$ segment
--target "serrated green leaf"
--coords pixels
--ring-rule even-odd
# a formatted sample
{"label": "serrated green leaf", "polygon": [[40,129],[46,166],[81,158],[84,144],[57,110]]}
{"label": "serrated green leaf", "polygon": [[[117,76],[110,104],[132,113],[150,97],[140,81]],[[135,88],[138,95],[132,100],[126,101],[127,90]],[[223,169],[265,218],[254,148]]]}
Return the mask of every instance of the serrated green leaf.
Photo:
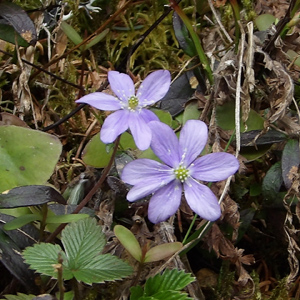
{"label": "serrated green leaf", "polygon": [[138,300],[142,297],[144,292],[143,293],[143,288],[140,286],[134,286],[130,288],[130,294],[131,292],[130,299],[131,300]]}
{"label": "serrated green leaf", "polygon": [[147,251],[144,262],[153,262],[161,260],[166,258],[172,255],[182,248],[183,246],[181,242],[174,242],[172,243],[166,243],[159,245],[155,246]]}
{"label": "serrated green leaf", "polygon": [[30,294],[29,295],[21,293],[17,293],[17,295],[4,295],[5,299],[4,299],[0,299],[3,300],[7,299],[5,300],[31,300],[35,297],[37,296]]}
{"label": "serrated green leaf", "polygon": [[189,296],[185,293],[182,293],[178,291],[174,291],[170,290],[168,291],[162,291],[153,295],[154,299],[161,300],[192,300],[192,298],[188,297]]}
{"label": "serrated green leaf", "polygon": [[60,155],[62,148],[62,146],[58,138],[52,135],[39,131],[17,126],[0,126],[0,155],[1,159],[0,172],[0,193],[18,186],[31,185],[42,185],[46,183],[53,171]]}
{"label": "serrated green leaf", "polygon": [[125,227],[121,225],[116,225],[114,228],[114,232],[116,236],[124,247],[137,261],[141,262],[142,255],[142,251],[140,245],[137,240],[133,233],[128,229]]}
{"label": "serrated green leaf", "polygon": [[96,220],[92,218],[87,218],[74,223],[69,224],[62,232],[62,236],[61,240],[65,250],[66,255],[68,258],[68,265],[71,270],[74,270],[83,268],[92,260],[98,255],[100,254],[106,242],[104,233],[103,234],[100,226],[96,224]]}
{"label": "serrated green leaf", "polygon": [[189,284],[195,280],[189,273],[185,273],[184,271],[179,271],[175,269],[172,270],[166,269],[162,275],[158,274],[153,277],[149,278],[146,282],[145,287],[145,291],[144,295],[147,296],[153,296],[159,292],[164,291],[170,290],[173,291],[179,291],[186,287]]}
{"label": "serrated green leaf", "polygon": [[95,283],[101,283],[105,281],[110,281],[120,279],[127,276],[131,275],[133,271],[132,267],[120,259],[116,257],[109,254],[99,255],[95,257],[88,262],[84,265],[80,266],[80,268],[76,269],[72,269],[72,272],[77,280],[90,284]]}
{"label": "serrated green leaf", "polygon": [[26,263],[30,265],[30,268],[35,270],[40,273],[53,277],[57,279],[57,267],[59,255],[61,255],[63,262],[63,279],[67,280],[71,279],[73,276],[71,272],[65,266],[67,262],[67,258],[59,245],[55,245],[47,243],[39,243],[41,244],[36,244],[32,247],[27,247],[23,252],[23,256]]}
{"label": "serrated green leaf", "polygon": [[112,153],[112,148],[107,154],[107,145],[103,143],[100,139],[99,133],[90,140],[84,149],[82,153],[82,158],[85,163],[96,168],[103,168],[107,166],[111,157]]}

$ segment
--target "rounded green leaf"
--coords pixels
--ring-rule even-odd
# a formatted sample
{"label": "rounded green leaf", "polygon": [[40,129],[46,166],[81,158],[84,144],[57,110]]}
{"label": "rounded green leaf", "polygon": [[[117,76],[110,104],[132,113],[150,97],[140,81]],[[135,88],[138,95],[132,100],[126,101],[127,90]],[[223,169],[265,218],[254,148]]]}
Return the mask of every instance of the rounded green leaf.
{"label": "rounded green leaf", "polygon": [[55,136],[39,131],[17,126],[0,126],[0,155],[1,159],[0,172],[0,192],[11,189],[18,186],[29,185],[43,185],[49,179],[59,158],[62,148],[60,141]]}
{"label": "rounded green leaf", "polygon": [[116,225],[114,228],[114,232],[116,236],[124,247],[137,261],[141,262],[142,255],[142,251],[140,246],[137,240],[132,232],[125,227],[121,225]]}
{"label": "rounded green leaf", "polygon": [[153,262],[161,260],[166,258],[172,255],[181,249],[183,246],[181,242],[174,242],[172,243],[167,243],[156,246],[152,248],[146,253],[144,262]]}
{"label": "rounded green leaf", "polygon": [[107,166],[109,162],[110,158],[112,154],[112,147],[108,153],[107,152],[107,145],[103,143],[100,139],[99,135],[97,134],[90,140],[84,149],[82,154],[82,158],[85,163],[96,168],[103,168]]}

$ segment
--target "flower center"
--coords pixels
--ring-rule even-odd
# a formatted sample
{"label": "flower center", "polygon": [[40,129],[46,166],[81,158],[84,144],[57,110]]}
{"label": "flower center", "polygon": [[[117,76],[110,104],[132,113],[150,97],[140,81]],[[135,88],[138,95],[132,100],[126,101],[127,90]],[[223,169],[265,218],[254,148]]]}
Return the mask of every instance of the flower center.
{"label": "flower center", "polygon": [[189,176],[189,170],[185,167],[181,165],[176,169],[174,171],[176,178],[177,179],[181,181],[181,182],[185,182],[186,180]]}
{"label": "flower center", "polygon": [[138,98],[135,96],[131,96],[128,100],[128,109],[132,111],[135,111],[136,107],[138,106],[139,102]]}

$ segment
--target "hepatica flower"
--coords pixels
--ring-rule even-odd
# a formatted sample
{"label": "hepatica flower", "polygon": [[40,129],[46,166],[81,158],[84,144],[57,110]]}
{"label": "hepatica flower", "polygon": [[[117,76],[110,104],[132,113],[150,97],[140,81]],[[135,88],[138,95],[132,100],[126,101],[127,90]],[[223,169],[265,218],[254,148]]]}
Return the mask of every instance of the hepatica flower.
{"label": "hepatica flower", "polygon": [[148,217],[151,222],[156,223],[163,221],[175,214],[180,205],[182,192],[184,192],[186,200],[191,209],[203,218],[208,220],[213,221],[219,218],[221,214],[220,206],[216,197],[210,189],[199,181],[213,182],[224,180],[235,173],[239,167],[239,161],[232,155],[224,152],[207,154],[201,157],[198,157],[205,146],[208,136],[207,125],[201,121],[195,120],[188,120],[181,130],[179,140],[171,128],[161,122],[153,121],[148,124],[152,131],[151,149],[163,163],[147,159],[138,159],[127,164],[124,169],[122,175],[122,180],[127,183],[133,186],[127,195],[127,199],[132,202],[142,198],[153,193],[149,203],[148,213]]}
{"label": "hepatica flower", "polygon": [[103,143],[111,143],[121,134],[129,128],[136,144],[141,151],[149,148],[152,135],[151,131],[147,123],[154,120],[158,120],[157,116],[149,110],[145,109],[145,107],[153,104],[165,96],[168,91],[170,86],[171,78],[169,71],[165,70],[158,70],[147,76],[138,89],[136,94],[133,80],[126,74],[120,73],[116,71],[108,71],[108,80],[112,90],[117,97],[100,92],[92,93],[83,97],[76,101],[78,103],[86,103],[98,109],[108,111],[116,111],[105,119],[104,123],[101,129],[100,136]]}

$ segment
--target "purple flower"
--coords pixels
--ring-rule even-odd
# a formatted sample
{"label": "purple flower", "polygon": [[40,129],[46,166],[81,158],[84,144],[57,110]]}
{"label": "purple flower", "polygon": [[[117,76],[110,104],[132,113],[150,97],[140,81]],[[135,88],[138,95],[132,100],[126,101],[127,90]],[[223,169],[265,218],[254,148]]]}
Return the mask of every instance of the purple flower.
{"label": "purple flower", "polygon": [[148,124],[152,131],[152,136],[151,147],[156,156],[165,164],[148,159],[138,159],[127,164],[124,169],[122,175],[122,180],[127,183],[133,185],[127,196],[128,201],[135,201],[153,193],[153,195],[149,202],[148,217],[151,222],[156,223],[163,221],[175,214],[180,205],[183,190],[186,200],[191,209],[203,218],[208,220],[213,221],[219,218],[221,214],[220,206],[216,197],[208,187],[198,182],[198,180],[211,182],[224,180],[235,173],[239,167],[239,162],[233,155],[223,152],[213,153],[197,158],[205,146],[208,136],[207,125],[201,121],[195,120],[188,120],[181,130],[179,140],[173,131],[170,127],[160,122],[154,121]]}
{"label": "purple flower", "polygon": [[112,90],[117,97],[100,92],[92,93],[83,97],[76,101],[78,103],[85,103],[101,110],[112,111],[116,111],[105,119],[104,123],[101,130],[100,135],[102,142],[107,143],[111,143],[121,134],[129,128],[136,144],[141,151],[149,148],[152,135],[151,131],[147,124],[150,121],[158,120],[157,116],[152,112],[144,108],[153,104],[165,96],[168,91],[170,86],[171,78],[169,71],[165,70],[158,70],[147,76],[140,86],[136,94],[134,84],[128,75],[114,71],[108,71],[108,80]]}

